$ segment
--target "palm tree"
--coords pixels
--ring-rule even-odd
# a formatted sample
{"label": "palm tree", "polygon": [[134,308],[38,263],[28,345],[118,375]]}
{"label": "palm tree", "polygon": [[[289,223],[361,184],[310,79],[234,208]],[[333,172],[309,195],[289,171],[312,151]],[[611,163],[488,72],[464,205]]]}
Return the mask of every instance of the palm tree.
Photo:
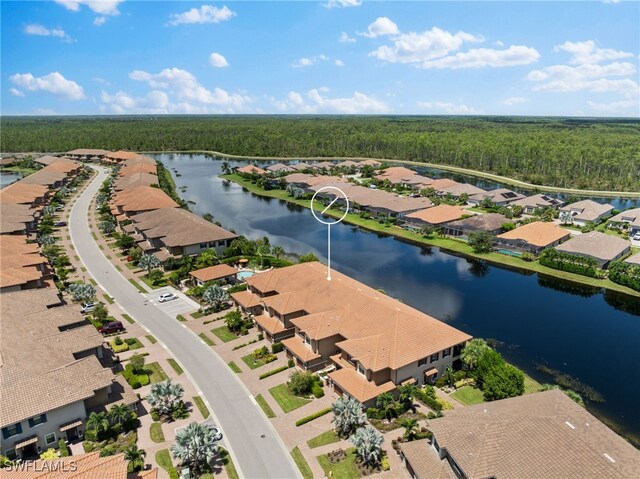
{"label": "palm tree", "polygon": [[366,415],[363,411],[362,405],[355,399],[348,397],[346,398],[340,398],[332,404],[332,408],[334,416],[332,420],[338,433],[343,436],[347,436],[365,423],[366,419]]}
{"label": "palm tree", "polygon": [[406,408],[414,409],[413,402],[417,393],[417,387],[413,384],[405,384],[399,386],[398,389],[399,397],[399,401],[403,403]]}
{"label": "palm tree", "polygon": [[269,255],[270,253],[270,249],[269,245],[263,245],[265,244],[261,245],[257,248],[257,253],[260,257],[260,267],[263,268],[264,264],[264,256]]}
{"label": "palm tree", "polygon": [[400,425],[405,428],[404,437],[410,441],[414,440],[417,434],[418,430],[418,421],[412,418],[408,418],[401,421]]}
{"label": "palm tree", "polygon": [[104,412],[98,413],[92,412],[87,420],[86,429],[95,433],[97,438],[101,433],[108,431],[109,427],[109,422]]}
{"label": "palm tree", "polygon": [[210,306],[217,308],[221,305],[220,304],[228,299],[228,293],[219,286],[217,285],[212,285],[204,291],[202,296],[202,300]]}
{"label": "palm tree", "polygon": [[110,409],[107,414],[107,418],[109,422],[112,426],[117,425],[121,427],[128,421],[131,416],[131,409],[127,405],[123,404],[115,404]]}
{"label": "palm tree", "polygon": [[146,455],[146,451],[138,448],[136,444],[132,444],[123,451],[125,460],[129,461],[128,472],[133,472],[141,470],[144,465],[144,459]]}
{"label": "palm tree", "polygon": [[69,290],[72,295],[72,299],[77,302],[85,302],[90,300],[95,297],[96,293],[95,289],[92,285],[83,283],[78,283],[69,285]]}
{"label": "palm tree", "polygon": [[193,422],[176,434],[176,443],[171,446],[171,451],[174,457],[179,459],[196,475],[203,471],[205,467],[213,458],[217,451],[217,447],[215,435],[209,426]]}
{"label": "palm tree", "polygon": [[50,235],[41,235],[37,238],[37,242],[42,246],[47,246],[55,244],[57,240],[56,238]]}
{"label": "palm tree", "polygon": [[221,167],[222,170],[224,174],[228,174],[231,173],[231,169],[229,164],[228,161],[223,161]]}
{"label": "palm tree", "polygon": [[386,418],[390,419],[394,412],[393,406],[394,402],[394,398],[392,394],[388,392],[386,392],[379,395],[376,400],[376,407],[382,411],[383,411]]}
{"label": "palm tree", "polygon": [[349,438],[356,448],[358,455],[365,464],[374,465],[378,464],[381,458],[382,446],[384,439],[382,435],[376,429],[371,426],[367,426],[359,429]]}
{"label": "palm tree", "polygon": [[446,379],[450,387],[454,387],[453,386],[455,382],[455,378],[454,371],[452,365],[448,365],[445,370],[444,376]]}
{"label": "palm tree", "polygon": [[99,228],[103,233],[108,235],[112,234],[115,230],[115,225],[113,222],[109,221],[104,221],[100,223]]}
{"label": "palm tree", "polygon": [[282,247],[278,246],[274,246],[272,252],[273,255],[278,259],[286,254],[285,250]]}
{"label": "palm tree", "polygon": [[182,402],[182,398],[184,391],[183,387],[179,384],[175,384],[171,382],[171,379],[151,385],[151,390],[147,397],[147,400],[152,407],[163,417],[170,417],[172,413]]}
{"label": "palm tree", "polygon": [[461,359],[469,369],[474,369],[476,365],[478,360],[482,355],[489,347],[485,340],[480,338],[476,338],[468,342],[464,348],[461,353]]}
{"label": "palm tree", "polygon": [[143,254],[138,263],[138,267],[142,269],[146,269],[148,275],[152,269],[161,267],[161,263],[155,256],[147,254]]}
{"label": "palm tree", "polygon": [[215,249],[207,249],[200,253],[197,258],[195,262],[195,268],[199,269],[211,266],[218,264],[218,257]]}

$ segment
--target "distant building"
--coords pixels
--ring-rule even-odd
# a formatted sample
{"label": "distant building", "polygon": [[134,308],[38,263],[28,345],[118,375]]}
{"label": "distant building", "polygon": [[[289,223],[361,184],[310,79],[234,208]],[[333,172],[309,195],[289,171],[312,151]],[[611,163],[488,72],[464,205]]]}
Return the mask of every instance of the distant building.
{"label": "distant building", "polygon": [[557,251],[563,252],[595,259],[602,268],[606,268],[610,262],[619,259],[629,253],[631,249],[631,245],[629,241],[619,237],[602,233],[597,231],[590,231],[573,237],[567,241],[555,247]]}
{"label": "distant building", "polygon": [[83,161],[95,161],[103,159],[111,151],[100,149],[75,149],[67,152],[66,156],[77,159]]}
{"label": "distant building", "polygon": [[111,211],[117,221],[123,221],[137,214],[164,208],[175,208],[179,206],[172,198],[159,188],[142,185],[138,185],[116,193],[112,201]]}
{"label": "distant building", "polygon": [[236,173],[254,175],[260,175],[260,176],[264,175],[268,173],[267,171],[257,166],[253,165],[248,165],[240,167],[239,167],[235,169]]}
{"label": "distant building", "polygon": [[559,211],[562,212],[570,212],[573,224],[579,226],[583,226],[590,222],[596,224],[600,222],[611,214],[614,209],[613,205],[599,203],[589,199],[580,201],[561,207]]}
{"label": "distant building", "polygon": [[450,222],[458,220],[469,214],[469,212],[465,211],[461,206],[447,205],[439,205],[430,208],[417,211],[406,215],[404,218],[406,224],[415,228],[420,228],[428,226],[435,227],[441,227]]}
{"label": "distant building", "polygon": [[272,165],[271,165],[266,168],[267,171],[275,173],[288,172],[293,172],[297,170],[293,168],[289,165],[286,165],[282,163],[277,163]]}
{"label": "distant building", "polygon": [[499,247],[516,252],[529,252],[535,254],[539,254],[543,249],[556,246],[570,238],[570,233],[565,229],[561,228],[555,224],[551,223],[536,221],[501,234],[496,237],[496,243]]}
{"label": "distant building", "polygon": [[516,205],[522,207],[524,214],[534,214],[537,209],[549,207],[550,208],[556,209],[563,205],[564,201],[557,198],[542,194],[537,194],[510,202],[512,206]]}
{"label": "distant building", "polygon": [[470,195],[468,203],[472,205],[478,205],[488,198],[496,206],[504,206],[514,201],[525,198],[525,196],[505,188],[501,188]]}
{"label": "distant building", "polygon": [[227,264],[221,264],[192,271],[189,274],[196,286],[201,286],[210,281],[221,281],[229,283],[236,283],[238,270]]}
{"label": "distant building", "polygon": [[629,230],[632,237],[640,232],[640,208],[634,208],[622,212],[614,216],[608,220],[608,224],[612,227],[617,228],[621,227]]}
{"label": "distant building", "polygon": [[502,226],[510,220],[503,215],[494,213],[487,213],[485,214],[479,214],[463,219],[451,222],[445,225],[444,232],[446,235],[455,236],[467,236],[471,233],[479,231],[487,232],[493,235],[499,234],[502,230]]}

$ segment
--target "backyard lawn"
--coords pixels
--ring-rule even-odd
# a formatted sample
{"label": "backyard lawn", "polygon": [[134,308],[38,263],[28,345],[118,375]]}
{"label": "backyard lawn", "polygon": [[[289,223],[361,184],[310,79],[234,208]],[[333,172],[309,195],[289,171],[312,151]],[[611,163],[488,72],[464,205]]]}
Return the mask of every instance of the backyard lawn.
{"label": "backyard lawn", "polygon": [[322,446],[340,441],[339,437],[334,430],[329,430],[307,441],[308,446],[311,448],[316,448]]}
{"label": "backyard lawn", "polygon": [[290,412],[310,402],[311,400],[299,397],[294,395],[289,391],[286,383],[269,389],[270,393],[285,413]]}
{"label": "backyard lawn", "polygon": [[484,397],[483,393],[480,389],[470,386],[463,386],[450,395],[455,399],[461,403],[465,405],[470,405],[479,404],[484,402]]}
{"label": "backyard lawn", "polygon": [[212,330],[211,331],[211,332],[224,342],[228,342],[233,340],[237,338],[239,336],[237,336],[229,330],[227,326],[221,326],[223,327],[216,328]]}
{"label": "backyard lawn", "polygon": [[168,377],[158,362],[155,362],[145,365],[145,369],[149,374],[151,384],[167,380]]}
{"label": "backyard lawn", "polygon": [[524,383],[525,389],[524,394],[541,391],[540,390],[542,386],[542,385],[534,379],[529,376],[525,374],[524,377]]}
{"label": "backyard lawn", "polygon": [[343,479],[356,479],[361,477],[355,465],[356,455],[355,448],[347,449],[347,458],[339,463],[333,464],[329,461],[327,455],[318,456],[317,459],[324,472],[327,477],[331,477]]}

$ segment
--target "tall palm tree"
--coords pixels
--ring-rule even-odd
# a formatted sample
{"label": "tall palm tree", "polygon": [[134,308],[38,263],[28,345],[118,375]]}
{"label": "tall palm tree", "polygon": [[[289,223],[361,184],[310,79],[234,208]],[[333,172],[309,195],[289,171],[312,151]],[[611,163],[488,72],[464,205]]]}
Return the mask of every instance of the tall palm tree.
{"label": "tall palm tree", "polygon": [[173,384],[171,379],[151,385],[151,390],[147,397],[149,403],[161,416],[170,417],[172,412],[182,403],[182,398],[184,391],[183,387],[179,384]]}
{"label": "tall palm tree", "polygon": [[417,393],[417,387],[413,384],[405,384],[399,386],[398,389],[399,397],[399,401],[403,403],[405,407],[414,409],[413,402]]}
{"label": "tall palm tree", "polygon": [[96,435],[98,435],[109,430],[109,422],[104,412],[96,413],[92,412],[87,420],[86,427],[87,430],[95,432]]}
{"label": "tall palm tree", "polygon": [[356,448],[358,455],[365,464],[375,465],[379,463],[381,457],[382,447],[384,440],[383,436],[376,429],[371,426],[367,426],[359,429],[349,438]]}
{"label": "tall palm tree", "polygon": [[176,443],[171,446],[171,451],[173,456],[181,460],[196,475],[203,471],[205,467],[213,458],[217,451],[217,447],[215,435],[209,426],[193,422],[176,434]]}
{"label": "tall palm tree", "polygon": [[146,455],[146,451],[138,448],[135,443],[124,450],[124,459],[129,461],[128,472],[133,472],[141,470],[144,465],[144,459]]}
{"label": "tall palm tree", "polygon": [[484,339],[480,338],[476,338],[468,342],[464,348],[461,353],[461,359],[469,369],[474,369],[479,359],[482,355],[489,347],[487,343]]}
{"label": "tall palm tree", "polygon": [[444,376],[446,379],[450,387],[454,387],[453,386],[455,382],[455,378],[454,371],[452,365],[448,365],[445,370]]}
{"label": "tall palm tree", "polygon": [[376,407],[382,411],[383,411],[386,418],[390,419],[394,412],[393,407],[394,402],[394,398],[392,394],[388,392],[386,392],[379,395],[376,400]]}
{"label": "tall palm tree", "polygon": [[332,408],[334,416],[332,420],[338,433],[343,436],[347,436],[365,423],[366,419],[366,415],[363,411],[362,405],[355,399],[348,397],[346,398],[339,398],[332,404]]}
{"label": "tall palm tree", "polygon": [[131,409],[127,405],[123,404],[115,404],[110,409],[107,414],[107,418],[111,426],[118,425],[122,426],[128,421],[131,416]]}
{"label": "tall palm tree", "polygon": [[154,255],[144,254],[137,263],[139,268],[147,270],[148,275],[152,269],[161,267],[161,263]]}
{"label": "tall palm tree", "polygon": [[408,418],[401,421],[400,425],[405,428],[404,437],[410,441],[414,440],[417,434],[418,430],[418,421],[412,418]]}
{"label": "tall palm tree", "polygon": [[231,173],[230,163],[229,165],[228,161],[223,161],[221,167],[222,170],[224,174],[228,174]]}
{"label": "tall palm tree", "polygon": [[274,246],[272,252],[274,256],[278,259],[286,254],[285,250],[282,247],[278,246]]}

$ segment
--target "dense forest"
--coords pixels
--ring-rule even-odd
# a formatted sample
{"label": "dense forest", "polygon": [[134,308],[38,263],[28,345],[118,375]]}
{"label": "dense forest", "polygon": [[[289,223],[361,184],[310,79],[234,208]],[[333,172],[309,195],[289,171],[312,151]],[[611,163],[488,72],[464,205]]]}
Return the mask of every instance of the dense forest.
{"label": "dense forest", "polygon": [[455,166],[503,175],[536,184],[586,189],[640,191],[640,120],[502,117],[330,116],[138,116],[134,117],[6,117],[2,119],[2,152],[34,151],[66,151],[77,148],[123,149],[140,151],[179,150],[213,150],[235,155],[299,157],[363,157],[408,160]]}

